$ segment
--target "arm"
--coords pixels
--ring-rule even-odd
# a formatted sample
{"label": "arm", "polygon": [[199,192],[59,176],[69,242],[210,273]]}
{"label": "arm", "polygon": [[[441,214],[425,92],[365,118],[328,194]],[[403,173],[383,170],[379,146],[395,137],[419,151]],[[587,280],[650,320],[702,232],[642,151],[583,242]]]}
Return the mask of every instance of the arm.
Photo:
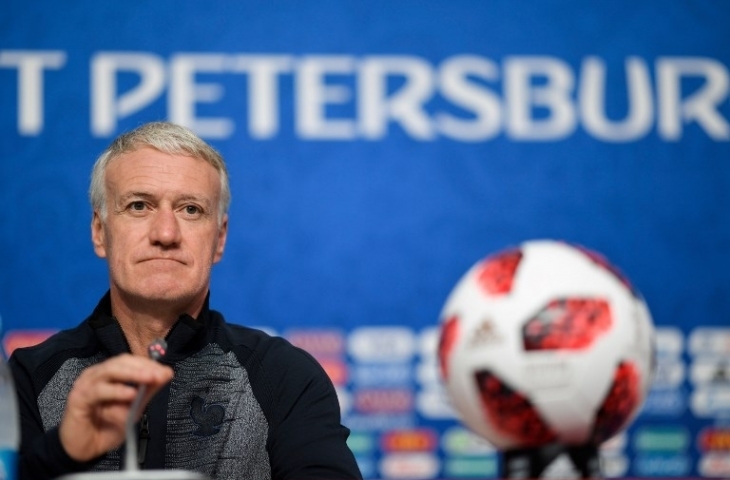
{"label": "arm", "polygon": [[18,400],[21,441],[19,455],[18,478],[22,480],[50,480],[63,474],[86,470],[90,466],[82,462],[76,462],[67,455],[60,442],[57,426],[44,431],[41,415],[37,405],[37,394],[33,380],[33,372],[19,359],[17,355],[13,355],[8,362],[13,374]]}
{"label": "arm", "polygon": [[118,356],[85,369],[76,380],[68,396],[60,425],[44,431],[31,372],[15,357],[10,361],[17,386],[21,424],[20,478],[37,480],[54,478],[62,474],[88,469],[97,458],[122,444],[124,440],[126,420],[137,391],[136,385],[144,384],[148,386],[143,405],[165,384],[172,378],[172,370],[147,358],[128,355]]}
{"label": "arm", "polygon": [[[270,423],[268,449],[272,471],[272,478],[276,480],[320,480],[324,479],[353,480],[360,479],[361,475],[353,455],[346,443],[350,431],[341,424],[339,403],[332,383],[320,365],[308,354],[287,344],[282,344],[267,353],[267,357],[273,361],[267,369],[273,390],[273,408],[269,415]],[[269,368],[273,368],[273,372],[268,372]]]}

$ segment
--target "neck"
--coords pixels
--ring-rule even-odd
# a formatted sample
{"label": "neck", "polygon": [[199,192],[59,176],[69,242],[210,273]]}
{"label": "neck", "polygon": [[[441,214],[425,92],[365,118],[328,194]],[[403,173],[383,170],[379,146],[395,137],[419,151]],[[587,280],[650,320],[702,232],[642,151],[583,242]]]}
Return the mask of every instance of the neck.
{"label": "neck", "polygon": [[156,339],[165,338],[173,326],[183,314],[187,314],[194,318],[198,316],[203,306],[206,296],[189,302],[179,303],[170,303],[162,301],[153,301],[137,300],[131,301],[112,288],[111,293],[111,308],[113,316],[117,319],[129,344],[132,354],[147,356],[147,347]]}

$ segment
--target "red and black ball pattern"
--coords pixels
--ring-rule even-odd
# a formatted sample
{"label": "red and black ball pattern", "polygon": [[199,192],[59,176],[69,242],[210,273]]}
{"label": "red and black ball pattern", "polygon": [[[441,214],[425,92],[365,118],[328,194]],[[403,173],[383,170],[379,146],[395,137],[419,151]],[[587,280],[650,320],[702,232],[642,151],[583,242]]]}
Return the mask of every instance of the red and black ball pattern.
{"label": "red and black ball pattern", "polygon": [[611,310],[608,302],[602,299],[594,298],[564,298],[553,300],[527,321],[522,330],[524,348],[528,351],[543,350],[574,350],[587,348],[611,328],[612,322]]}
{"label": "red and black ball pattern", "polygon": [[630,362],[622,362],[616,369],[612,385],[604,401],[597,414],[591,439],[595,444],[599,444],[615,435],[629,420],[640,401],[640,383],[641,379],[638,367]]}
{"label": "red and black ball pattern", "polygon": [[486,258],[479,266],[477,274],[477,282],[488,295],[501,295],[509,293],[512,290],[513,282],[517,269],[523,257],[523,253],[518,249],[511,249]]}
{"label": "red and black ball pattern", "polygon": [[527,447],[543,445],[555,441],[557,436],[542,418],[529,400],[523,395],[511,388],[499,378],[487,370],[483,370],[475,372],[475,379],[479,392],[481,406],[490,423],[503,434],[513,438],[521,445]]}
{"label": "red and black ball pattern", "polygon": [[443,379],[448,379],[448,362],[455,343],[458,337],[458,329],[459,325],[457,316],[451,316],[442,324],[440,337],[438,347],[438,355],[441,374]]}

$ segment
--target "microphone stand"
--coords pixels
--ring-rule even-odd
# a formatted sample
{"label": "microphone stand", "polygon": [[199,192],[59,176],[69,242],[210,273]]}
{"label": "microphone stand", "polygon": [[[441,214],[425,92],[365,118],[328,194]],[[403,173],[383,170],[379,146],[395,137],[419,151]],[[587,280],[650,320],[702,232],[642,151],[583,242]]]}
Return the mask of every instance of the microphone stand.
{"label": "microphone stand", "polygon": [[140,413],[142,400],[146,392],[146,385],[141,385],[138,390],[137,394],[131,406],[129,415],[127,418],[126,426],[125,469],[127,471],[132,471],[139,470],[138,456],[137,437],[135,429],[136,419]]}

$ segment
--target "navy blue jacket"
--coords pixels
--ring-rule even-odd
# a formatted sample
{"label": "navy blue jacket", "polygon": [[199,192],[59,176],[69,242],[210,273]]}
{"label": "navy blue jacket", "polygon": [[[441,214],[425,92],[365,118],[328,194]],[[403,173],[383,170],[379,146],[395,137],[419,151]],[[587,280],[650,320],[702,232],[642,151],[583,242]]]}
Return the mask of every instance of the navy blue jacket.
{"label": "navy blue jacket", "polygon": [[[184,314],[167,335],[168,351],[162,362],[174,368],[174,378],[148,405],[138,428],[141,469],[173,468],[199,471],[215,479],[288,480],[327,479],[355,480],[361,478],[355,459],[345,443],[350,431],[341,425],[339,405],[334,388],[321,366],[307,353],[284,340],[253,329],[227,323],[219,312],[209,310],[207,301],[197,320]],[[73,329],[60,332],[39,345],[16,350],[9,361],[18,391],[21,420],[20,480],[46,480],[68,473],[89,470],[117,470],[123,467],[123,446],[91,462],[79,463],[69,458],[60,444],[58,428],[72,384],[84,368],[130,350],[119,323],[112,316],[108,292],[88,319]]]}

